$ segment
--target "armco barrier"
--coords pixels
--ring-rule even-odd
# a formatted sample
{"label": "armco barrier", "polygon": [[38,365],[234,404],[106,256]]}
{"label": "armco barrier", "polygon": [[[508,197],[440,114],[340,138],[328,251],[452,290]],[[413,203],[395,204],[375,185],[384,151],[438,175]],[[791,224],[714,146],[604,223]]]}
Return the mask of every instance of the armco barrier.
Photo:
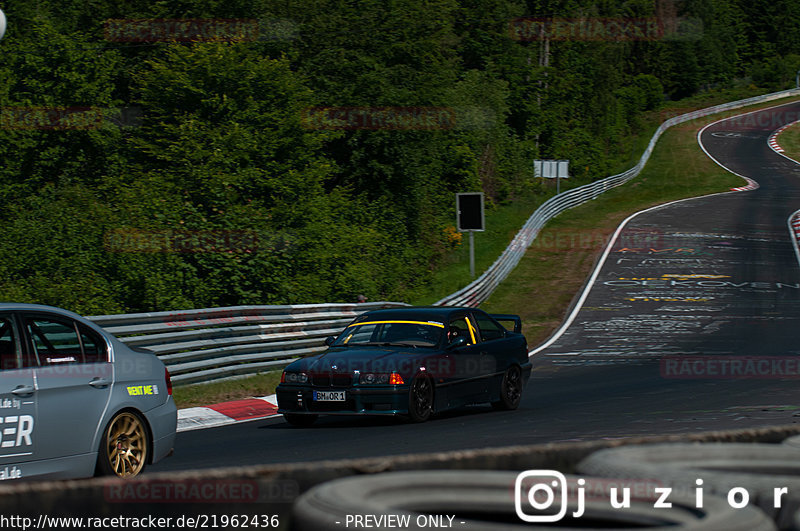
{"label": "armco barrier", "polygon": [[368,310],[406,306],[402,303],[386,302],[357,304],[329,304],[244,306],[164,312],[95,316],[87,317],[130,346],[146,348],[156,353],[167,366],[175,384],[199,383],[280,368],[298,357],[325,350],[325,337],[338,334],[354,317]]}
{"label": "armco barrier", "polygon": [[624,184],[639,174],[648,160],[659,138],[669,127],[713,114],[754,104],[800,94],[800,89],[788,90],[750,98],[698,110],[668,119],[660,125],[651,139],[647,148],[636,165],[625,172],[564,192],[549,199],[534,212],[501,255],[480,277],[462,289],[438,301],[435,305],[460,306],[476,306],[488,298],[493,291],[512,271],[545,224],[551,219],[562,212],[591,200],[608,190]]}

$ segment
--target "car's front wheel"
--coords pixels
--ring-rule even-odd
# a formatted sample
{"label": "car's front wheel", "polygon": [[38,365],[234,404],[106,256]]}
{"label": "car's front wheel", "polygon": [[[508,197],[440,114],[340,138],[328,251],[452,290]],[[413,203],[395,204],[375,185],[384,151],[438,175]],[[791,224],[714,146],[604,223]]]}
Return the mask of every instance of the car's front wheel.
{"label": "car's front wheel", "polygon": [[319,415],[311,415],[297,414],[285,413],[284,416],[285,420],[290,424],[294,426],[302,427],[306,427],[312,425],[317,419]]}
{"label": "car's front wheel", "polygon": [[122,411],[113,417],[104,430],[98,454],[97,473],[101,475],[114,475],[125,478],[135,476],[141,473],[145,466],[149,455],[149,443],[147,429],[143,420],[137,413],[130,411]]}
{"label": "car's front wheel", "polygon": [[519,366],[514,365],[508,368],[504,374],[500,387],[500,397],[498,401],[492,402],[492,406],[496,409],[503,410],[512,410],[517,409],[521,401],[522,389],[522,372]]}
{"label": "car's front wheel", "polygon": [[409,393],[409,419],[413,422],[425,422],[431,415],[433,411],[433,404],[434,392],[432,380],[424,375],[416,375],[412,381]]}

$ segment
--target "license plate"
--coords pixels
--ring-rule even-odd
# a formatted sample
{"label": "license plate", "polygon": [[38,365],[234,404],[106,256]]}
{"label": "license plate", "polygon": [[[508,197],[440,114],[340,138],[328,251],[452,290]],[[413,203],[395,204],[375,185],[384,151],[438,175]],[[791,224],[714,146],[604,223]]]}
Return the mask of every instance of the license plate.
{"label": "license plate", "polygon": [[313,391],[313,401],[346,401],[346,391]]}

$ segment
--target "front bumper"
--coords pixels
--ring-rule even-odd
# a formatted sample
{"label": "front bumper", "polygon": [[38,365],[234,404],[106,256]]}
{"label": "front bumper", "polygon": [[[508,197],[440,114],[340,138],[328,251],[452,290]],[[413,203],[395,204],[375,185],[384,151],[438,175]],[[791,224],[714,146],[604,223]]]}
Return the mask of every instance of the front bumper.
{"label": "front bumper", "polygon": [[[402,415],[408,413],[408,406],[409,388],[405,386],[352,387],[348,388],[320,387],[280,384],[276,390],[279,413],[303,414],[349,415]],[[313,391],[346,391],[346,401],[314,401]]]}

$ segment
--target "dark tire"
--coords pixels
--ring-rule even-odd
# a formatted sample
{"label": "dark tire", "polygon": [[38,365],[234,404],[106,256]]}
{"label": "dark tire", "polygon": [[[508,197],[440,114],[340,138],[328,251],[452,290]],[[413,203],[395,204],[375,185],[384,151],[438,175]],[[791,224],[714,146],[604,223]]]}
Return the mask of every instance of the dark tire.
{"label": "dark tire", "polygon": [[[465,522],[464,529],[479,529],[483,531],[498,531],[552,529],[551,525],[545,523],[540,525],[526,523],[517,514],[515,504],[517,473],[508,471],[437,470],[392,472],[341,478],[316,485],[296,499],[292,511],[292,528],[300,530],[339,531],[348,515],[361,514],[390,515],[409,515],[409,523],[403,529],[431,529],[416,519],[423,515],[458,515],[456,522]],[[696,509],[693,496],[673,494],[670,500],[674,507],[667,509],[652,508],[658,496],[657,492],[637,494],[629,509],[612,508],[608,500],[595,497],[598,492],[608,493],[609,480],[585,477],[588,491],[596,494],[585,499],[585,515],[579,519],[569,518],[578,506],[574,496],[567,500],[567,513],[559,529],[624,529],[641,528],[678,531],[775,531],[775,526],[764,513],[751,506],[740,509],[732,509],[723,498],[707,495],[702,509]],[[577,476],[566,476],[568,485],[576,485]],[[526,506],[525,514],[536,514]],[[643,484],[653,486],[652,479]]]}
{"label": "dark tire", "polygon": [[411,421],[416,423],[428,421],[433,412],[433,402],[434,394],[433,383],[431,379],[424,375],[417,375],[412,380],[409,392],[409,399],[408,416]]}
{"label": "dark tire", "polygon": [[285,420],[291,425],[301,427],[307,427],[312,425],[317,419],[319,415],[293,414],[289,413],[285,413],[284,416]]}
{"label": "dark tire", "polygon": [[[589,475],[619,478],[657,478],[667,486],[678,488],[693,487],[696,478],[703,478],[705,492],[724,496],[734,487],[746,488],[751,498],[750,504],[761,509],[776,521],[780,529],[789,529],[794,512],[800,509],[800,449],[786,445],[755,443],[680,443],[625,446],[597,451],[578,464],[578,471]],[[773,505],[773,489],[777,487],[788,487],[788,495],[783,499],[780,509]]]}
{"label": "dark tire", "polygon": [[149,457],[150,447],[147,428],[144,421],[140,415],[132,411],[122,411],[114,416],[109,422],[104,430],[99,449],[96,470],[97,475],[122,477],[127,478],[139,475],[144,469]]}
{"label": "dark tire", "polygon": [[503,376],[500,387],[500,400],[491,403],[493,407],[498,410],[513,410],[517,409],[520,403],[523,389],[522,376],[522,372],[520,367],[516,365],[508,368]]}

